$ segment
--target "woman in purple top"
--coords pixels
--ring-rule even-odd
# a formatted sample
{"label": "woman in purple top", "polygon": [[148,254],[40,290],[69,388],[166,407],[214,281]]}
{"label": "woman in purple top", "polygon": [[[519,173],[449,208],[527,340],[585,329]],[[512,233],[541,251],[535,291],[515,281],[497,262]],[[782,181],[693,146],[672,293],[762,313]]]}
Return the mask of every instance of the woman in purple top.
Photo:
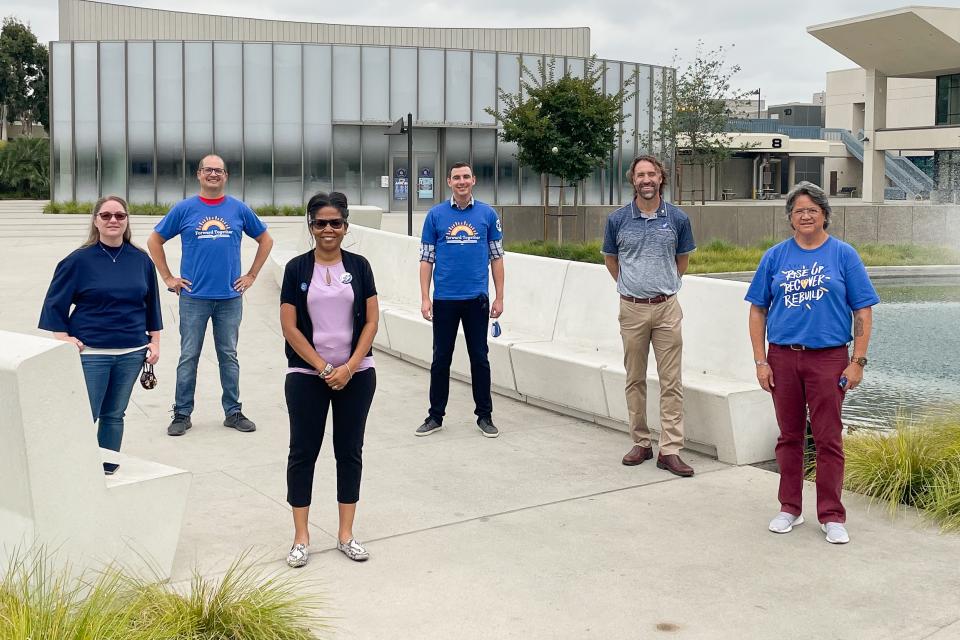
{"label": "woman in purple top", "polygon": [[[94,421],[98,426],[98,443],[101,448],[119,451],[124,433],[124,416],[133,388],[145,360],[152,365],[158,361],[160,336],[162,325],[157,279],[153,264],[145,252],[132,244],[126,202],[118,196],[106,196],[97,201],[93,209],[88,237],[85,243],[58,264],[44,301],[38,328],[52,331],[56,338],[72,344],[78,349]],[[103,468],[107,476],[115,473],[119,465],[104,461]]]}
{"label": "woman in purple top", "polygon": [[315,465],[323,439],[328,409],[333,406],[333,444],[336,461],[339,517],[338,549],[354,561],[368,560],[369,554],[352,533],[361,480],[363,439],[366,420],[377,384],[371,347],[378,327],[379,310],[374,278],[367,259],[340,248],[348,227],[347,196],[335,192],[314,194],[307,206],[307,222],[316,247],[287,263],[281,289],[280,317],[288,363],[285,390],[291,432],[287,471],[288,497],[293,513],[295,537],[286,562],[293,568],[307,564],[309,540],[308,519]]}
{"label": "woman in purple top", "polygon": [[808,411],[816,450],[817,515],[828,543],[843,544],[850,540],[845,526],[846,514],[841,499],[844,470],[841,411],[845,393],[857,387],[862,381],[872,326],[872,307],[880,300],[854,247],[829,235],[831,208],[826,195],[818,186],[804,181],[795,186],[786,197],[786,211],[794,236],[770,248],[762,258],[745,298],[750,303],[749,326],[758,383],[771,394],[780,431],[775,455],[780,469],[779,512],[768,525],[771,532],[785,535],[802,522],[803,455]]}

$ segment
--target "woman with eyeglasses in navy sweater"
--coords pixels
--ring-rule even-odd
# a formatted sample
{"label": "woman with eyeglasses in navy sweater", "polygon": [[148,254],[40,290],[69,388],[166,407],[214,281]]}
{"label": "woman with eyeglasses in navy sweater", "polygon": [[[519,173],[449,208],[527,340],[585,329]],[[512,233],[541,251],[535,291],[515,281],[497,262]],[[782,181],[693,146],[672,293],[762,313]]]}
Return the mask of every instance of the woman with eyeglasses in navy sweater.
{"label": "woman with eyeglasses in navy sweater", "polygon": [[[119,451],[123,435],[125,413],[132,391],[144,361],[152,365],[159,360],[159,335],[162,325],[157,280],[153,263],[145,252],[132,244],[126,202],[118,196],[106,196],[95,203],[87,241],[58,264],[45,299],[38,327],[53,332],[56,338],[75,345],[79,351],[94,422],[98,424],[97,439],[101,448]],[[103,467],[107,475],[114,473],[119,465],[104,462]]]}

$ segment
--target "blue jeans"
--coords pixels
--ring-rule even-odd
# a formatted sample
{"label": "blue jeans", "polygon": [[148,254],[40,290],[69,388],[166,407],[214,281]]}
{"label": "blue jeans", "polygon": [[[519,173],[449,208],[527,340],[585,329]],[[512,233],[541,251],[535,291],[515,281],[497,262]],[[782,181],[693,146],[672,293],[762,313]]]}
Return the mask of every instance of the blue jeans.
{"label": "blue jeans", "polygon": [[81,356],[81,362],[94,421],[98,426],[97,438],[100,447],[116,451],[120,451],[124,427],[124,417],[134,385],[140,373],[146,354],[146,348],[124,355],[91,355]]}
{"label": "blue jeans", "polygon": [[181,354],[178,362],[174,410],[176,414],[191,416],[193,409],[198,365],[208,320],[212,320],[214,343],[219,366],[219,372],[222,391],[222,404],[225,415],[229,416],[242,410],[239,400],[239,367],[237,352],[239,328],[242,317],[242,297],[227,299],[199,299],[181,295],[179,299],[181,348]]}

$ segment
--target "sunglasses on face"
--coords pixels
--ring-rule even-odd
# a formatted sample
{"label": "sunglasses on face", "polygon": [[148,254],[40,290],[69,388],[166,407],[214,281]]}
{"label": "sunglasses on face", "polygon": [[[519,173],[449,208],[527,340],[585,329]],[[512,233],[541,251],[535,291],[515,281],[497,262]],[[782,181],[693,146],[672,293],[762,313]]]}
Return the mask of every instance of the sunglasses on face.
{"label": "sunglasses on face", "polygon": [[314,219],[309,222],[309,224],[313,229],[321,230],[325,228],[329,225],[333,230],[338,230],[344,227],[345,223],[344,219]]}
{"label": "sunglasses on face", "polygon": [[104,221],[108,221],[113,218],[121,222],[126,220],[129,214],[121,212],[117,213],[107,212],[102,212],[98,214],[100,219]]}

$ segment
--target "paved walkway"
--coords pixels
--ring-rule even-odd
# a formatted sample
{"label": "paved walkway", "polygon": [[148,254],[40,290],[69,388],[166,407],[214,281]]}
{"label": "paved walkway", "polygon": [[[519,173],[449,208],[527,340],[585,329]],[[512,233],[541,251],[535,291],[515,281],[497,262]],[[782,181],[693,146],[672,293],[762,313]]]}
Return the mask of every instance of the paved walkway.
{"label": "paved walkway", "polygon": [[[412,435],[425,413],[428,372],[383,354],[376,354],[379,387],[367,429],[364,484],[355,532],[373,555],[367,564],[354,564],[334,550],[336,519],[333,458],[328,445],[319,459],[311,518],[313,558],[298,574],[317,581],[330,604],[338,638],[547,639],[561,638],[808,639],[960,639],[960,535],[941,535],[909,513],[895,519],[856,496],[846,496],[852,542],[844,547],[829,546],[814,523],[805,524],[783,537],[765,530],[776,509],[777,475],[751,467],[735,468],[690,453],[686,456],[698,473],[693,479],[678,479],[648,463],[631,469],[618,463],[629,444],[625,435],[504,398],[495,398],[495,417],[504,434],[497,440],[483,438],[473,424],[469,387],[454,381],[446,430],[424,439]],[[267,567],[281,570],[293,531],[285,496],[287,426],[282,387],[285,364],[278,322],[278,291],[266,276],[247,295],[239,350],[244,411],[259,424],[256,434],[241,434],[222,427],[215,355],[209,347],[201,360],[194,428],[181,439],[165,436],[178,352],[176,298],[164,296],[164,336],[156,391],[135,390],[127,421],[124,451],[193,471],[194,478],[173,578],[185,582],[195,567],[204,575],[217,575],[247,548]],[[0,209],[0,328],[34,333],[40,305],[55,264],[86,236],[81,218]],[[135,241],[143,243],[154,219],[134,219]],[[299,231],[290,220],[277,220],[277,235]],[[815,521],[813,492],[807,491],[808,518]],[[179,253],[175,241],[168,246],[175,265]],[[245,265],[252,257],[252,243],[246,242]]]}

